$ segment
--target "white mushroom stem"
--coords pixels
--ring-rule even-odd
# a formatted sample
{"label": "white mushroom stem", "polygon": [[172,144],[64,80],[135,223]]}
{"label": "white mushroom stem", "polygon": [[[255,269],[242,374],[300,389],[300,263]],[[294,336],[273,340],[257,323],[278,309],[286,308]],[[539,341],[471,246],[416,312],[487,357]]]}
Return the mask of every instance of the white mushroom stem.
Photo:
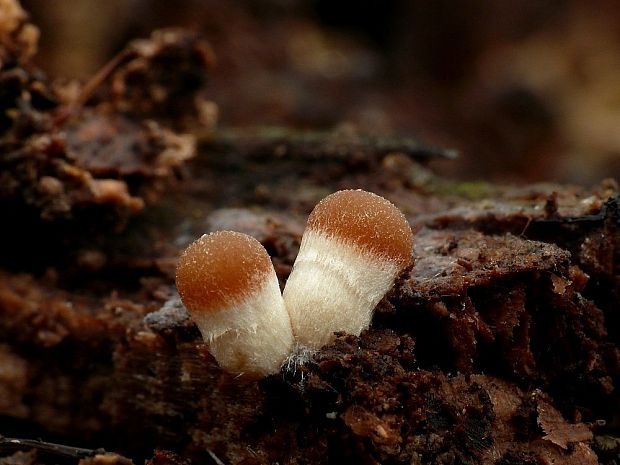
{"label": "white mushroom stem", "polygon": [[234,305],[234,310],[215,313],[194,313],[193,318],[209,347],[210,351],[220,366],[233,373],[246,374],[260,377],[278,372],[284,361],[293,350],[293,338],[289,318],[286,311],[275,272],[266,278],[264,285],[240,302]]}
{"label": "white mushroom stem", "polygon": [[369,326],[375,307],[392,285],[400,270],[399,264],[367,254],[358,247],[344,242],[335,237],[329,237],[316,231],[308,230],[304,235],[299,253],[284,292],[284,301],[289,312],[293,331],[299,343],[312,348],[319,348],[332,341],[334,332],[342,332],[358,335]]}

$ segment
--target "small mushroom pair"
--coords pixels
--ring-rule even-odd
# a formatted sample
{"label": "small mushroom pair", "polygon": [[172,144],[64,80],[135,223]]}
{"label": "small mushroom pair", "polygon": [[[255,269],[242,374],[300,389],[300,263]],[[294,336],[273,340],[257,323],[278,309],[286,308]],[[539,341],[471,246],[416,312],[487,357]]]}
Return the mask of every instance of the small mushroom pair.
{"label": "small mushroom pair", "polygon": [[182,300],[197,325],[216,360],[226,371],[260,377],[278,372],[283,363],[295,350],[297,345],[317,350],[332,340],[336,331],[358,335],[369,326],[375,306],[390,288],[398,274],[411,263],[413,239],[410,226],[400,210],[383,197],[361,190],[343,190],[330,195],[319,202],[310,215],[293,269],[281,295],[278,280],[268,253],[256,239],[238,232],[222,231],[203,236],[189,246],[180,257],[176,274],[177,287]]}

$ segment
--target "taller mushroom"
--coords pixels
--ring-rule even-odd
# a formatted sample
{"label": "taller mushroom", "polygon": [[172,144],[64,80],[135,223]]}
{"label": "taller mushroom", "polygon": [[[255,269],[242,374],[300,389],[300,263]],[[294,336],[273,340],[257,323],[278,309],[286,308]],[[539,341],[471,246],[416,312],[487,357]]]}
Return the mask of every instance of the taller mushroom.
{"label": "taller mushroom", "polygon": [[343,190],[330,195],[319,202],[310,215],[302,240],[301,247],[283,294],[285,304],[290,316],[294,335],[299,343],[310,348],[318,349],[332,340],[334,332],[343,332],[358,335],[369,326],[375,306],[391,287],[398,274],[412,262],[413,235],[409,223],[401,211],[389,201],[378,195],[361,190]]}

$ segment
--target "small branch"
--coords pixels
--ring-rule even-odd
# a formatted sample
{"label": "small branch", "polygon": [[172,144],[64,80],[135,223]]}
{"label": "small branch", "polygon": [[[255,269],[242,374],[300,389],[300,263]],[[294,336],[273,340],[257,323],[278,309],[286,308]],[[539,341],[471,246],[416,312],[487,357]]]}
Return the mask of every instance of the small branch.
{"label": "small branch", "polygon": [[96,91],[120,65],[135,57],[136,54],[134,50],[126,49],[117,54],[100,68],[84,85],[75,100],[60,108],[56,116],[54,121],[57,126],[62,124],[70,117],[79,111],[88,101]]}
{"label": "small branch", "polygon": [[445,159],[455,159],[458,155],[458,151],[425,145],[412,137],[373,136],[352,130],[314,131],[297,131],[289,128],[277,127],[256,127],[254,128],[224,128],[199,138],[201,142],[211,147],[227,149],[233,148],[254,156],[278,154],[280,156],[288,156],[298,158],[338,160],[347,158],[354,154],[379,157],[398,152],[419,161],[423,161],[436,158]]}
{"label": "small branch", "polygon": [[40,440],[22,439],[8,438],[0,435],[0,452],[11,450],[35,449],[38,451],[45,453],[69,458],[80,459],[102,454],[106,453],[104,449],[85,449],[47,442]]}

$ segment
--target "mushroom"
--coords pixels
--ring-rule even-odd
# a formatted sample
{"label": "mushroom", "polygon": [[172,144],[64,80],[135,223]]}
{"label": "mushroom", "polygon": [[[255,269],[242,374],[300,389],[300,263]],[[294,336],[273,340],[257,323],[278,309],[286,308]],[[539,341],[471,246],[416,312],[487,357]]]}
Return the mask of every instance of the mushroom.
{"label": "mushroom", "polygon": [[232,373],[242,373],[252,377],[261,377],[278,372],[283,362],[293,349],[293,338],[289,317],[286,311],[273,265],[267,252],[257,240],[247,235],[230,231],[221,231],[203,236],[188,246],[179,259],[176,271],[176,283],[181,298],[190,315],[197,325],[212,354],[222,368]]}
{"label": "mushroom", "polygon": [[333,340],[334,332],[343,332],[358,335],[369,326],[375,306],[392,286],[398,274],[412,262],[413,237],[410,225],[401,211],[389,201],[378,195],[361,190],[343,190],[330,195],[319,202],[310,215],[293,269],[284,289],[283,298],[290,317],[294,336],[300,344],[313,349],[318,349]]}

